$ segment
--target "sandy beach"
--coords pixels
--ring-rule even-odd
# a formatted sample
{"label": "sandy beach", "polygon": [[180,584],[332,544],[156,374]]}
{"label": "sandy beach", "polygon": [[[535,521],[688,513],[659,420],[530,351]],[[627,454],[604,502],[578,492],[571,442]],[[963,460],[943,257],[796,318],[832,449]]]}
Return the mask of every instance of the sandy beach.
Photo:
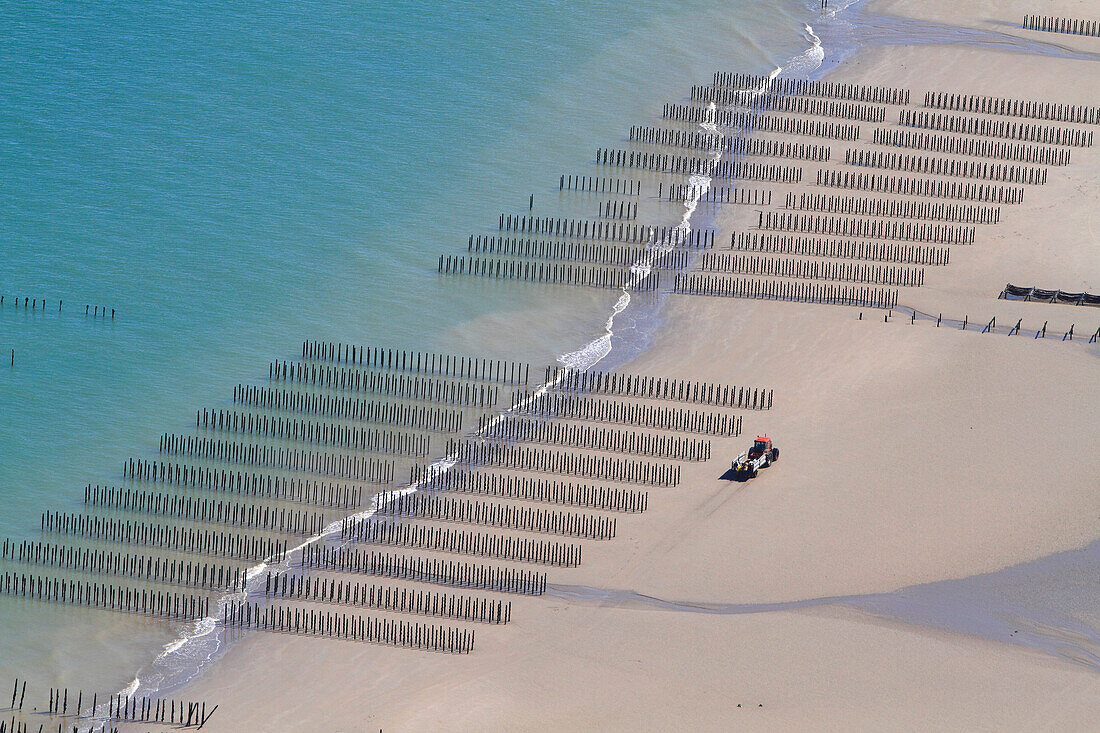
{"label": "sandy beach", "polygon": [[[476,652],[466,657],[275,634],[251,633],[186,688],[187,695],[220,703],[208,730],[802,730],[1086,730],[1100,716],[1100,668],[1084,655],[1075,663],[1003,638],[988,638],[906,623],[861,609],[850,598],[985,574],[1100,540],[1097,478],[1100,474],[1100,391],[1095,388],[1100,345],[1085,343],[1100,324],[1099,309],[997,299],[1005,284],[1100,293],[1100,154],[1096,147],[1073,148],[1071,165],[1050,168],[1047,184],[1027,187],[1023,204],[1002,206],[999,225],[978,225],[975,244],[952,246],[949,266],[927,267],[922,288],[902,288],[898,305],[969,322],[968,330],[868,308],[683,295],[671,295],[664,325],[651,348],[622,371],[773,388],[776,402],[769,411],[743,411],[744,435],[716,440],[710,461],[686,464],[678,487],[651,489],[648,512],[620,517],[615,540],[586,542],[581,567],[551,570],[547,596],[517,599],[511,624],[478,631]],[[1024,4],[1013,2],[954,3],[877,0],[862,10],[872,28],[905,30],[905,17],[936,24],[951,43],[869,45],[829,73],[830,81],[909,88],[915,108],[929,90],[1100,106],[1100,39],[1019,30]],[[757,433],[773,436],[783,458],[753,481],[737,484],[722,477],[731,460]],[[731,206],[721,210],[717,249],[728,246],[731,233],[755,229],[757,209]],[[1056,2],[1049,14],[1085,18],[1093,8],[1084,2]],[[848,147],[875,149],[868,132],[856,143],[829,141],[834,169]],[[811,163],[804,184],[774,187],[777,202],[787,191],[843,193],[814,187]],[[979,332],[992,317],[1002,329],[1023,319],[1019,335]],[[897,124],[897,107],[888,107],[885,125]],[[1072,324],[1079,337],[1061,340]],[[1046,322],[1048,338],[1033,338]]]}

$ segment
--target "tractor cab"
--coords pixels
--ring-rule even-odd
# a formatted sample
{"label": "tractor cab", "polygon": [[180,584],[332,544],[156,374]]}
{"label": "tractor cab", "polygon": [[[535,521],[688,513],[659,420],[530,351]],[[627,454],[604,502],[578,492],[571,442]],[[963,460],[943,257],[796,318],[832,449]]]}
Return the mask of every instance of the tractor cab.
{"label": "tractor cab", "polygon": [[772,440],[766,436],[757,436],[753,445],[749,451],[748,456],[751,459],[756,459],[770,451],[772,447]]}
{"label": "tractor cab", "polygon": [[741,480],[756,477],[758,470],[769,466],[779,459],[779,450],[773,446],[771,439],[766,436],[758,436],[750,448],[735,459],[732,466],[736,479]]}

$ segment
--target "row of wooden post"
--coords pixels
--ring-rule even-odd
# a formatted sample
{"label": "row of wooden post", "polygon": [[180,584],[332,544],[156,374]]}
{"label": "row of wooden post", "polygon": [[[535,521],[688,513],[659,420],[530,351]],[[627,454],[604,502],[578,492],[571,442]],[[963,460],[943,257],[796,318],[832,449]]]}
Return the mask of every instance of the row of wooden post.
{"label": "row of wooden post", "polygon": [[744,131],[755,131],[818,137],[847,141],[854,141],[860,139],[860,128],[858,124],[839,123],[823,120],[777,115],[765,115],[753,112],[726,110],[716,110],[701,106],[665,103],[662,117],[677,122],[695,125],[706,123],[711,123],[731,128],[738,128]]}
{"label": "row of wooden post", "polygon": [[340,537],[345,541],[491,558],[499,560],[573,568],[581,563],[582,547],[576,544],[444,527],[414,524],[374,517],[366,519],[344,520]]}
{"label": "row of wooden post", "polygon": [[[78,720],[82,718],[106,722],[130,722],[157,723],[200,728],[207,722],[219,706],[214,704],[208,712],[206,701],[186,701],[145,696],[137,697],[120,693],[104,695],[106,710],[101,714],[98,693],[90,694],[91,706],[86,716],[83,708],[84,692],[78,689],[75,695],[73,717]],[[69,688],[49,688],[49,699],[44,712],[51,717],[69,717]],[[16,677],[10,710],[23,711],[27,682]],[[15,733],[19,730],[26,730],[24,720],[18,730],[13,720],[10,730]],[[0,730],[7,730],[5,725]]]}
{"label": "row of wooden post", "polygon": [[364,642],[429,651],[463,654],[469,654],[473,649],[475,634],[474,630],[342,613],[273,605],[265,607],[243,601],[235,601],[223,605],[223,626],[250,630],[258,630]]}
{"label": "row of wooden post", "polygon": [[694,156],[684,156],[665,153],[653,153],[623,149],[598,148],[596,152],[596,163],[600,165],[641,168],[655,172],[688,175],[702,174],[712,178],[760,181],[790,184],[802,181],[803,170],[799,167],[765,163],[754,163],[737,160],[716,160]]}
{"label": "row of wooden post", "polygon": [[792,213],[777,211],[759,211],[758,216],[758,228],[767,231],[820,234],[832,236],[883,239],[936,244],[974,244],[977,229],[972,226],[902,221]]}
{"label": "row of wooden post", "polygon": [[673,147],[700,149],[713,152],[720,151],[730,155],[740,155],[791,158],[825,163],[830,159],[831,149],[826,145],[816,145],[792,141],[775,140],[737,135],[726,135],[700,130],[682,130],[650,126],[631,126],[628,138],[632,142]]}
{"label": "row of wooden post", "polygon": [[320,512],[312,512],[294,507],[267,507],[256,503],[219,500],[168,493],[157,493],[129,488],[94,485],[88,484],[85,489],[85,504],[90,507],[100,507],[137,513],[158,515],[182,521],[216,523],[270,532],[308,536],[316,535],[330,523],[330,518]]}
{"label": "row of wooden post", "polygon": [[[90,316],[96,318],[106,318],[109,310],[111,319],[114,319],[116,312],[116,308],[109,308],[105,306],[85,304],[85,316]],[[48,301],[44,298],[40,298],[23,297],[21,306],[25,310],[29,310],[35,312],[40,310],[44,312],[48,306]],[[20,297],[13,297],[9,302],[13,303],[16,308],[20,308]],[[62,312],[63,308],[63,300],[59,299],[57,302],[57,312]],[[5,305],[5,296],[0,294],[0,306]]]}
{"label": "row of wooden post", "polygon": [[[222,409],[196,411],[196,427],[209,431],[220,431],[245,434],[270,439],[286,440],[332,446],[359,451],[386,453],[402,455],[420,455],[430,451],[430,437],[414,433],[340,424],[334,421],[314,420],[267,415],[261,413]],[[443,432],[456,432],[452,429]]]}
{"label": "row of wooden post", "polygon": [[772,390],[701,381],[696,381],[620,372],[596,371],[583,371],[550,365],[546,368],[545,382],[555,391],[631,397],[656,400],[668,400],[709,405],[750,409],[770,409],[772,402]]}
{"label": "row of wooden post", "polygon": [[1034,185],[1044,185],[1047,181],[1047,168],[1008,165],[983,161],[959,160],[883,151],[855,149],[848,148],[845,153],[845,163],[855,166],[886,169],[930,175],[970,178],[1006,183]]}
{"label": "row of wooden post", "polygon": [[[249,406],[270,410],[280,410],[315,414],[333,418],[436,432],[457,432],[462,430],[463,414],[461,409],[439,408],[296,390],[290,390],[278,387],[239,384],[233,390],[233,401],[235,405]],[[207,420],[204,408],[204,426]]]}
{"label": "row of wooden post", "polygon": [[520,258],[532,258],[550,260],[563,260],[628,268],[645,257],[651,262],[650,267],[662,269],[683,269],[689,265],[690,250],[675,248],[655,254],[653,249],[644,246],[618,245],[525,237],[499,237],[488,235],[472,235],[468,242],[468,253],[475,255],[496,255]]}
{"label": "row of wooden post", "polygon": [[1031,142],[1078,147],[1091,147],[1093,143],[1093,131],[1045,125],[1019,123],[1011,120],[994,120],[918,110],[901,109],[899,115],[899,126],[1012,139]]}
{"label": "row of wooden post", "polygon": [[446,472],[429,472],[427,465],[417,465],[410,468],[410,483],[418,486],[418,490],[432,492],[457,492],[494,498],[532,501],[603,510],[636,513],[646,511],[648,504],[648,492],[623,488],[616,488],[534,477],[461,468],[453,468]]}
{"label": "row of wooden post", "polygon": [[745,90],[755,90],[765,87],[769,93],[776,94],[824,97],[880,104],[908,105],[910,95],[908,89],[804,79],[796,77],[777,77],[727,72],[715,72],[712,82],[715,86],[730,87]]}
{"label": "row of wooden post", "polygon": [[994,224],[1000,221],[1000,207],[991,206],[953,204],[944,202],[927,202],[904,199],[883,199],[879,198],[788,192],[784,204],[784,208],[838,214],[933,220],[952,223]]}
{"label": "row of wooden post", "polygon": [[702,202],[760,206],[770,206],[772,202],[772,191],[768,189],[749,189],[741,187],[718,186],[714,187],[709,186],[705,189],[689,184],[671,184],[666,188],[668,201],[698,201]]}
{"label": "row of wooden post", "polygon": [[873,242],[854,240],[847,240],[758,232],[734,232],[731,236],[731,249],[739,251],[775,253],[821,257],[940,266],[950,263],[950,248],[902,244],[890,242]]}
{"label": "row of wooden post", "polygon": [[244,574],[241,568],[219,563],[208,563],[186,560],[177,560],[142,554],[27,540],[19,542],[4,539],[1,557],[12,562],[45,565],[61,569],[129,577],[177,585],[236,591],[244,586]]}
{"label": "row of wooden post", "polygon": [[294,382],[332,389],[369,392],[388,397],[449,404],[453,406],[491,408],[496,404],[498,389],[497,385],[472,383],[463,379],[438,378],[380,373],[366,369],[314,363],[283,361],[273,361],[269,365],[269,379],[274,382]]}
{"label": "row of wooden post", "polygon": [[897,176],[842,170],[823,170],[818,170],[816,184],[820,186],[916,196],[967,200],[987,203],[1018,204],[1023,202],[1024,191],[1023,187],[1006,187],[1001,185],[972,183],[968,182]]}
{"label": "row of wooden post", "polygon": [[547,581],[546,573],[528,570],[459,561],[445,560],[441,558],[356,550],[348,547],[330,548],[314,543],[303,548],[300,566],[334,572],[355,573],[406,581],[523,595],[541,595],[545,593]]}
{"label": "row of wooden post", "polygon": [[530,392],[517,392],[512,395],[511,413],[519,415],[530,415],[538,417],[593,421],[655,429],[720,436],[736,436],[740,434],[740,417],[733,415],[728,415],[715,412],[656,406],[641,403],[623,402],[574,394],[566,394],[549,391],[540,393]]}
{"label": "row of wooden post", "polygon": [[[617,521],[615,517],[492,502],[418,491],[414,492],[385,492],[378,497],[378,515],[393,517],[412,517],[574,537],[595,540],[606,540],[614,538],[617,528]],[[369,526],[353,520],[344,526],[355,533],[354,538],[365,536],[366,529],[356,529]]]}
{"label": "row of wooden post", "polygon": [[877,128],[873,131],[873,142],[882,145],[926,150],[939,153],[976,156],[1055,166],[1064,166],[1070,163],[1072,152],[1068,149],[1022,143],[1007,142],[1000,140],[925,133],[912,130]]}
{"label": "row of wooden post", "polygon": [[468,275],[474,277],[619,290],[628,289],[633,292],[657,292],[660,288],[660,272],[653,271],[645,275],[639,275],[630,267],[615,268],[526,261],[476,256],[467,257],[446,255],[439,255],[438,272],[445,275]]}
{"label": "row of wooden post", "polygon": [[[160,451],[162,455],[186,456],[205,459],[314,473],[373,483],[389,483],[393,477],[394,461],[336,452],[308,450],[258,444],[202,438],[187,435],[164,434],[161,439]],[[401,450],[402,445],[389,452],[403,455],[423,457],[430,453],[429,446],[422,441]]]}
{"label": "row of wooden post", "polygon": [[37,601],[60,603],[168,618],[176,620],[192,620],[205,617],[209,614],[209,599],[198,595],[135,588],[31,574],[12,572],[0,573],[0,594]]}
{"label": "row of wooden post", "polygon": [[43,512],[41,520],[41,530],[96,540],[158,547],[174,551],[251,560],[285,557],[286,541],[245,535],[239,533],[183,527],[178,524],[154,524],[130,520],[107,518],[82,514],[55,512]]}
{"label": "row of wooden post", "polygon": [[1090,36],[1100,36],[1100,21],[1057,17],[1050,16],[1025,15],[1022,24],[1022,29]]}
{"label": "row of wooden post", "polygon": [[691,274],[678,276],[673,291],[683,294],[772,300],[879,308],[888,308],[896,306],[898,301],[898,291],[884,288],[874,288],[862,286],[844,286],[769,280],[743,279],[726,277]]}
{"label": "row of wooden post", "polygon": [[684,461],[707,461],[711,455],[710,440],[642,433],[635,430],[622,430],[600,426],[578,425],[514,415],[501,416],[483,415],[479,420],[477,435],[480,439],[513,442],[538,443]]}
{"label": "row of wooden post", "polygon": [[681,228],[674,226],[656,226],[604,221],[523,215],[501,214],[498,223],[499,231],[546,235],[559,237],[600,239],[635,244],[651,244],[697,248],[713,244],[714,231],[710,229],[695,229],[685,233]]}
{"label": "row of wooden post", "polygon": [[1006,116],[1012,116],[1072,123],[1100,124],[1100,106],[1089,106],[1027,100],[1012,99],[980,95],[967,95],[956,93],[930,91],[925,94],[924,107],[948,110]]}
{"label": "row of wooden post", "polygon": [[634,202],[619,200],[611,200],[598,203],[598,216],[602,218],[624,220],[636,220],[638,212],[638,203]]}
{"label": "row of wooden post", "polygon": [[260,498],[344,509],[356,509],[362,507],[367,498],[362,487],[354,484],[265,473],[227,470],[161,460],[157,461],[130,458],[123,465],[123,477],[128,480],[167,484]]}
{"label": "row of wooden post", "polygon": [[395,371],[462,379],[494,382],[500,384],[527,384],[528,365],[514,361],[429,352],[401,350],[381,347],[369,347],[338,342],[305,341],[302,345],[302,359],[338,363],[388,371]]}
{"label": "row of wooden post", "polygon": [[903,266],[868,264],[853,262],[813,259],[797,259],[770,257],[748,254],[744,255],[716,253],[705,253],[698,267],[699,272],[707,272],[817,280],[828,280],[910,287],[921,287],[924,280],[924,268]]}
{"label": "row of wooden post", "polygon": [[636,196],[641,194],[642,188],[641,182],[637,180],[590,176],[585,175],[562,174],[559,181],[559,191],[574,191],[604,193],[610,193]]}
{"label": "row of wooden post", "polygon": [[447,455],[459,464],[476,466],[485,465],[529,471],[571,475],[580,478],[667,487],[675,487],[680,481],[680,465],[669,464],[554,450],[475,440],[452,440],[448,442]]}
{"label": "row of wooden post", "polygon": [[722,107],[734,106],[760,111],[771,111],[838,118],[872,123],[881,122],[885,119],[885,107],[852,102],[802,96],[770,93],[754,94],[745,94],[743,90],[711,85],[692,85],[689,99],[704,104],[713,103]]}
{"label": "row of wooden post", "polygon": [[[944,319],[942,313],[936,316],[921,312],[906,305],[900,308],[911,316],[911,323],[915,323],[918,317],[925,320],[935,320],[938,328],[944,323],[957,325],[962,330],[968,330],[971,324],[968,314],[961,320]],[[996,333],[1000,330],[996,324],[996,315],[986,325],[980,328],[980,333]],[[1022,331],[1022,319],[1018,319],[1015,325],[1003,331],[1008,335],[1019,335]],[[1044,321],[1043,326],[1036,330],[1033,339],[1047,338],[1048,321]],[[1074,341],[1076,324],[1071,324],[1070,328],[1061,337],[1060,341]],[[1096,331],[1089,336],[1088,344],[1100,342],[1100,326]],[[886,316],[887,322],[893,313],[892,309]],[[975,321],[973,325],[977,326],[979,322]]]}
{"label": "row of wooden post", "polygon": [[511,601],[429,591],[404,587],[357,583],[350,581],[300,576],[289,573],[269,573],[265,577],[265,597],[301,600],[362,607],[495,625],[508,624],[511,616]]}

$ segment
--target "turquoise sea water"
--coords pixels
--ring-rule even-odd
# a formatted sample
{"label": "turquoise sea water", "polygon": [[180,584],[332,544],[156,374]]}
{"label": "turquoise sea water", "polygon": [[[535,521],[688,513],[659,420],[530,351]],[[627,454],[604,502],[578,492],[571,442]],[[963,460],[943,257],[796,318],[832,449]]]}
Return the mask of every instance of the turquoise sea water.
{"label": "turquoise sea water", "polygon": [[[440,278],[434,270],[439,253],[460,254],[470,233],[490,232],[500,212],[525,212],[534,193],[536,213],[591,217],[591,200],[578,209],[556,193],[559,173],[600,174],[590,163],[596,146],[623,145],[629,125],[653,123],[665,101],[679,100],[718,69],[765,74],[810,46],[804,27],[817,19],[816,3],[796,1],[641,0],[633,3],[434,3],[244,2],[218,6],[189,3],[10,3],[0,52],[0,355],[0,537],[36,538],[43,509],[78,510],[84,484],[117,481],[124,458],[151,456],[159,433],[186,429],[197,407],[224,405],[234,384],[262,379],[269,358],[291,358],[305,337],[548,362],[599,335],[616,293]],[[39,683],[115,691],[130,681],[174,635],[158,622],[0,598],[0,684],[17,675]],[[650,222],[678,223],[683,207],[650,203]],[[47,298],[47,310],[30,312],[12,305],[13,298]],[[114,319],[85,318],[85,303],[117,309]],[[645,335],[628,332],[615,346],[628,353]]]}

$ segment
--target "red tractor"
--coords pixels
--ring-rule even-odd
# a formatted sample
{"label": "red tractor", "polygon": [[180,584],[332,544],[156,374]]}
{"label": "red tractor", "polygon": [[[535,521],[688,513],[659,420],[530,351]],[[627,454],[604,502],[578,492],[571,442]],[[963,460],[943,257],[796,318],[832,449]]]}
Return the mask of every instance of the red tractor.
{"label": "red tractor", "polygon": [[752,447],[737,457],[732,464],[735,479],[744,480],[756,477],[760,468],[768,467],[779,459],[779,450],[773,446],[771,438],[764,436],[757,436]]}

